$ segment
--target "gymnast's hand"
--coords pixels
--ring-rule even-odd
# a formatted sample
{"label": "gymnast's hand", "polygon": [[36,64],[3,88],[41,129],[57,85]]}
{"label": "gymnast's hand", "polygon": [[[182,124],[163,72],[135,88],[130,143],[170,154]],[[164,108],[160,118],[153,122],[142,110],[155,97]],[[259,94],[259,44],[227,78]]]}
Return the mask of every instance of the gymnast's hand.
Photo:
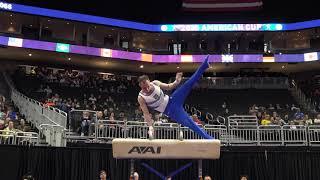
{"label": "gymnast's hand", "polygon": [[179,84],[181,82],[183,73],[182,72],[178,72],[176,75],[176,82]]}

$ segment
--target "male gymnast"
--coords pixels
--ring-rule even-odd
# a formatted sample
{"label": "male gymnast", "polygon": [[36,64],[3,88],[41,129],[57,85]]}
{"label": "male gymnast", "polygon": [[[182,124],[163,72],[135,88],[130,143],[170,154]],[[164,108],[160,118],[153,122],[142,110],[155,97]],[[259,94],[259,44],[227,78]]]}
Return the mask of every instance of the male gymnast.
{"label": "male gymnast", "polygon": [[191,78],[173,92],[173,94],[169,96],[164,94],[163,90],[171,90],[176,88],[180,83],[182,79],[182,73],[180,72],[176,74],[176,78],[174,82],[169,84],[156,80],[150,82],[148,75],[143,75],[138,78],[138,82],[141,89],[138,96],[138,101],[141,109],[143,113],[144,119],[147,123],[149,127],[148,135],[152,140],[154,132],[152,116],[151,115],[148,108],[150,108],[166,115],[178,123],[191,129],[205,139],[214,139],[197,125],[184,109],[183,106],[186,98],[189,94],[192,89],[193,85],[200,79],[207,68],[209,68],[209,57],[208,55],[201,65],[197,70],[191,77]]}

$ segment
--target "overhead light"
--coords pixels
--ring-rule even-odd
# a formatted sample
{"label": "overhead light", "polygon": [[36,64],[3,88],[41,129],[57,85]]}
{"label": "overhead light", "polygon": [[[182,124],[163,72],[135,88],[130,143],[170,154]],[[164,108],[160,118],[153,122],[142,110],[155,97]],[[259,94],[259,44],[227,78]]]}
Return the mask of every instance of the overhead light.
{"label": "overhead light", "polygon": [[281,51],[279,54],[280,55],[282,55]]}
{"label": "overhead light", "polygon": [[142,65],[140,65],[140,68],[144,68],[144,66]]}
{"label": "overhead light", "polygon": [[179,65],[178,67],[177,65],[177,69],[180,69]]}
{"label": "overhead light", "polygon": [[71,59],[69,56],[68,60],[70,61]]}
{"label": "overhead light", "polygon": [[71,23],[67,22],[68,25]]}
{"label": "overhead light", "polygon": [[10,22],[11,25],[14,23]]}
{"label": "overhead light", "polygon": [[139,51],[142,52],[142,49],[140,48],[139,47]]}
{"label": "overhead light", "polygon": [[50,22],[49,18],[47,21]]}
{"label": "overhead light", "polygon": [[29,52],[28,56],[32,56],[31,52],[30,54]]}
{"label": "overhead light", "polygon": [[11,17],[14,15],[10,14],[10,18]]}
{"label": "overhead light", "polygon": [[283,65],[282,68],[283,69],[286,67]]}
{"label": "overhead light", "polygon": [[271,50],[268,50],[268,53],[271,53]]}

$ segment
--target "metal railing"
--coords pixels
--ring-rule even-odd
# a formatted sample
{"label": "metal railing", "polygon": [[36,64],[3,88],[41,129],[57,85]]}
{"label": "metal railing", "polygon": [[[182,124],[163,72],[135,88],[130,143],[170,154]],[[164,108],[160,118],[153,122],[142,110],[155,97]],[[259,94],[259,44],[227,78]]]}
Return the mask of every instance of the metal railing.
{"label": "metal railing", "polygon": [[30,132],[14,131],[0,130],[0,144],[17,145],[38,145],[39,143],[39,134],[34,132]]}
{"label": "metal railing", "polygon": [[294,80],[292,80],[290,86],[291,84],[290,88],[291,87],[290,89],[292,94],[296,100],[301,106],[310,111],[314,111],[315,109],[315,107],[312,101],[312,99],[307,97],[304,93],[298,86]]}
{"label": "metal railing", "polygon": [[[308,145],[313,146],[320,145],[320,126],[285,125],[283,126],[273,125],[263,126],[233,125],[228,127],[224,125],[198,125],[202,128],[210,135],[220,140],[222,145],[227,146],[302,146],[306,146]],[[148,138],[148,127],[146,123],[134,121],[99,120],[96,124],[94,136],[89,138],[105,142],[111,142],[112,139],[117,138],[133,138],[144,139]],[[181,135],[183,135],[183,139],[201,139],[201,137],[188,128],[184,127],[176,123],[155,123],[154,126],[156,139],[181,139]],[[70,137],[65,137],[69,138],[73,139]]]}
{"label": "metal railing", "polygon": [[309,145],[312,146],[319,146],[320,144],[320,125],[312,125],[308,127],[308,133],[307,131],[308,135]]}
{"label": "metal railing", "polygon": [[205,79],[201,79],[199,83],[199,87],[213,89],[244,89],[248,88],[265,89],[287,89],[289,85],[288,80],[288,78],[284,77],[208,77]]}
{"label": "metal railing", "polygon": [[248,115],[237,115],[233,116],[229,116],[228,119],[228,125],[231,126],[247,126],[245,127],[252,126],[258,126],[258,120],[256,116]]}
{"label": "metal railing", "polygon": [[269,125],[267,126],[259,126],[258,129],[258,135],[259,140],[258,144],[261,145],[265,145],[265,146],[269,145],[273,146],[280,145],[284,145],[283,136],[283,134],[282,127],[277,125]]}
{"label": "metal railing", "polygon": [[[56,146],[66,146],[66,143],[64,137],[67,121],[67,114],[64,112],[56,108],[46,106],[40,102],[33,99],[29,98],[16,90],[7,74],[3,72],[4,78],[10,89],[10,93],[11,99],[14,103],[19,109],[21,113],[25,116],[27,121],[29,122],[41,131],[42,137],[44,137],[46,141],[49,145]],[[50,128],[43,129],[43,124]],[[59,130],[56,130],[58,126]],[[54,141],[51,139],[55,139]]]}

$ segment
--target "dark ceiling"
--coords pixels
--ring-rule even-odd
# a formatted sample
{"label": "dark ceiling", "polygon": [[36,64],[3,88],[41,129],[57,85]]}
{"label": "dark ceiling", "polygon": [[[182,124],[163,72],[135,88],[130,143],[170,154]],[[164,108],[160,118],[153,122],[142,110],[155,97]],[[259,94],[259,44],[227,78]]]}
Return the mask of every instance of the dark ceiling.
{"label": "dark ceiling", "polygon": [[290,0],[263,0],[264,5],[262,10],[252,12],[230,13],[225,13],[221,12],[217,13],[189,13],[181,11],[181,6],[182,0],[94,0],[86,1],[52,0],[45,1],[33,0],[6,0],[9,2],[34,6],[88,14],[136,21],[154,24],[177,23],[197,23],[240,22],[246,23],[255,22],[293,22],[312,19],[316,19],[320,18],[320,14],[316,8],[315,1],[307,0]]}

